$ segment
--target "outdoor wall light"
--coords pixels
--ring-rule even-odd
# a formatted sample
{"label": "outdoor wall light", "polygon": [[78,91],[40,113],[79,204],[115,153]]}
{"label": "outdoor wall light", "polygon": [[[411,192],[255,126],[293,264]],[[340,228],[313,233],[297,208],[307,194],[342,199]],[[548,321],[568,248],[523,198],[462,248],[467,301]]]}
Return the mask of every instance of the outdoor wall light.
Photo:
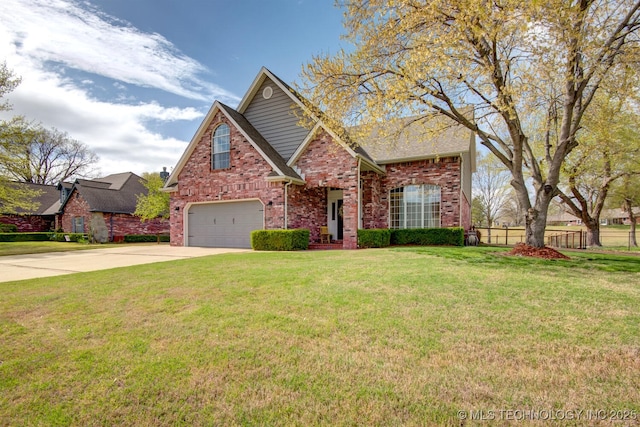
{"label": "outdoor wall light", "polygon": [[270,207],[273,205],[273,201],[269,201],[267,205]]}

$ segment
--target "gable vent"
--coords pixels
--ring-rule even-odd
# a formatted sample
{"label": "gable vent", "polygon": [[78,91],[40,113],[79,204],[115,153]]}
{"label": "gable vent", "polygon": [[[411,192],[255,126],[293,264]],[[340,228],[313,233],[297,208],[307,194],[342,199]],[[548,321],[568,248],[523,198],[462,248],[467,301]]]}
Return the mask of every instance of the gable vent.
{"label": "gable vent", "polygon": [[272,87],[268,86],[263,89],[262,95],[264,99],[269,99],[271,98],[273,94],[273,90]]}

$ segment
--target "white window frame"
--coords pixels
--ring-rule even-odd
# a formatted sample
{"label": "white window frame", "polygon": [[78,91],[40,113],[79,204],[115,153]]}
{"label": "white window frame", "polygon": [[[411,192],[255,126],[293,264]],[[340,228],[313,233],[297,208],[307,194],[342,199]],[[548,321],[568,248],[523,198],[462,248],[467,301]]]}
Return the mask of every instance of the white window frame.
{"label": "white window frame", "polygon": [[214,131],[212,136],[211,151],[212,155],[211,160],[211,166],[212,170],[226,169],[230,168],[230,127],[225,123],[221,123]]}
{"label": "white window frame", "polygon": [[395,229],[420,228],[441,228],[441,187],[437,185],[427,184],[420,184],[418,185],[409,185],[392,189],[389,193],[389,229]]}

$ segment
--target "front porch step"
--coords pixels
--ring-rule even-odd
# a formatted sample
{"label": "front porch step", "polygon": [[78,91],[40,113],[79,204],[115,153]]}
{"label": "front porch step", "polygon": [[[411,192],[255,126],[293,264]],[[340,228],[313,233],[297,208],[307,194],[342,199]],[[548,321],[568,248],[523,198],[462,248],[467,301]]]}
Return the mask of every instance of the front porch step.
{"label": "front porch step", "polygon": [[330,243],[309,243],[309,245],[308,249],[311,250],[329,250],[342,249],[343,247],[343,242],[341,241],[334,241]]}

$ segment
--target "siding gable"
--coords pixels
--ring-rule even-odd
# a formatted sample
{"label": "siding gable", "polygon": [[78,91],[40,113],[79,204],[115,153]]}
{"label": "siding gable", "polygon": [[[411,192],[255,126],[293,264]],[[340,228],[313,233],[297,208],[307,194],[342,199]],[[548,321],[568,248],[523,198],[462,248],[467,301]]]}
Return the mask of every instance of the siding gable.
{"label": "siding gable", "polygon": [[[253,98],[243,113],[246,118],[254,127],[275,149],[283,158],[287,161],[309,134],[310,130],[298,125],[302,112],[301,108],[274,82],[267,76],[256,92]],[[263,91],[268,86],[274,91],[269,99],[263,98]]]}

